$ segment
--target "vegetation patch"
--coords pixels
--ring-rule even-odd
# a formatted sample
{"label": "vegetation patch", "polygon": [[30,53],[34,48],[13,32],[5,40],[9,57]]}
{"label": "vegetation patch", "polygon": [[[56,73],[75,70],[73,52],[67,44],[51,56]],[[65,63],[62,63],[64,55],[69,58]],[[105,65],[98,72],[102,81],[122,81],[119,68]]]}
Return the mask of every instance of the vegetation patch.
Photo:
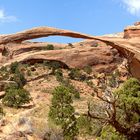
{"label": "vegetation patch", "polygon": [[52,44],[48,44],[47,46],[42,49],[44,50],[54,50],[54,46]]}
{"label": "vegetation patch", "polygon": [[86,75],[81,73],[80,70],[81,69],[74,68],[72,69],[71,69],[68,75],[69,75],[70,79],[74,80],[83,81],[87,79],[87,76]]}
{"label": "vegetation patch", "polygon": [[29,92],[27,90],[19,88],[17,88],[13,86],[9,86],[5,91],[6,93],[3,99],[2,98],[2,103],[7,106],[12,107],[18,108],[25,104],[29,103],[32,99]]}
{"label": "vegetation patch", "polygon": [[53,92],[52,104],[50,108],[49,116],[52,121],[57,125],[60,125],[63,131],[63,135],[65,140],[70,140],[75,138],[75,137],[78,133],[77,123],[76,118],[74,114],[74,107],[71,105],[73,101],[70,93],[68,89],[64,86],[59,86],[55,88]]}

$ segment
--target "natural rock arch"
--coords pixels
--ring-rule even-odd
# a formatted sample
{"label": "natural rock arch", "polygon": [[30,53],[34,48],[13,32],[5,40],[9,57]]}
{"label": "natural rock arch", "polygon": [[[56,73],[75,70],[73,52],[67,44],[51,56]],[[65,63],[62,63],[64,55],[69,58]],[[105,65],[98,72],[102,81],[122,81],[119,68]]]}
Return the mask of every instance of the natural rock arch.
{"label": "natural rock arch", "polygon": [[[114,36],[110,37],[106,36],[93,36],[67,30],[58,29],[50,27],[39,27],[17,33],[8,35],[1,35],[0,38],[0,49],[2,53],[5,49],[4,48],[8,49],[10,50],[12,48],[16,49],[13,51],[17,51],[23,47],[25,50],[31,47],[42,46],[42,47],[47,45],[48,43],[43,42],[45,43],[37,42],[36,43],[30,42],[24,42],[27,40],[43,37],[54,36],[65,36],[77,38],[81,38],[91,40],[97,40],[105,43],[117,49],[122,55],[128,59],[128,54],[131,54],[131,62],[130,64],[132,73],[135,77],[140,78],[140,73],[136,70],[139,69],[140,63],[140,56],[139,58],[140,50],[140,42],[139,44],[140,36],[140,25],[136,25],[125,29],[124,32],[124,36],[120,36],[118,37]],[[77,58],[83,56],[83,52],[87,51],[91,51],[91,49],[87,48],[80,50],[79,50],[75,48],[74,49],[62,51],[63,50],[55,51],[49,51],[50,55],[54,55],[55,58],[55,54],[59,54],[60,58],[59,62],[60,61],[65,58],[63,58],[62,54],[61,56],[60,53],[65,53],[67,57],[71,50],[73,54],[71,58],[77,56],[75,55],[82,54],[77,57]],[[44,52],[40,51],[40,52],[31,53],[27,53],[27,54],[23,56],[19,56],[18,58],[20,62],[31,59],[46,59],[43,57],[48,57],[48,53],[49,52],[45,51]],[[10,61],[0,64],[3,65],[7,65],[17,60],[18,59],[13,59],[12,56]],[[67,60],[63,60],[64,63],[68,64]],[[69,65],[71,65],[70,60],[69,61]],[[90,59],[94,59],[94,56],[93,58]],[[80,59],[77,60],[80,61]],[[77,65],[78,66],[76,63],[75,66]],[[71,66],[74,67],[74,66],[75,65]],[[125,39],[128,38],[130,39]],[[79,53],[74,53],[77,52]]]}

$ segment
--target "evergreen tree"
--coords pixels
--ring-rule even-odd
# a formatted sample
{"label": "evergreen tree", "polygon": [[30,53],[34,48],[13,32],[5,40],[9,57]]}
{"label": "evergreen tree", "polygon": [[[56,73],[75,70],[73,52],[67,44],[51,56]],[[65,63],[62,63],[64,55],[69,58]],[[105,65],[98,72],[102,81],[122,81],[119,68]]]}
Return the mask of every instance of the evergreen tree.
{"label": "evergreen tree", "polygon": [[26,90],[21,88],[17,88],[17,87],[10,85],[12,86],[7,87],[7,89],[5,89],[6,94],[2,100],[2,103],[7,106],[12,107],[18,108],[25,104],[30,102],[32,99],[29,92]]}
{"label": "evergreen tree", "polygon": [[[101,83],[100,81],[100,85],[94,90],[98,99],[99,99],[98,102],[93,102],[91,106],[89,103],[88,107],[89,111],[88,112],[88,116],[101,122],[108,125],[106,128],[106,129],[102,130],[101,135],[102,138],[107,138],[107,135],[111,135],[109,137],[113,139],[120,139],[120,137],[122,137],[121,139],[126,138],[129,140],[139,140],[140,136],[140,83],[137,79],[133,78],[130,78],[125,82],[118,88],[117,80],[116,82],[114,78],[113,81],[113,86],[109,84],[110,85],[106,84],[109,83],[105,80],[107,82]],[[99,95],[99,94],[102,90],[103,94],[104,95]],[[109,129],[108,133],[107,131],[107,127],[109,128]],[[114,88],[115,86],[116,84],[116,88]]]}
{"label": "evergreen tree", "polygon": [[52,121],[57,125],[60,125],[62,127],[63,131],[64,138],[67,140],[73,140],[77,134],[78,132],[77,125],[76,125],[77,123],[74,113],[75,112],[73,106],[71,105],[72,101],[72,99],[71,95],[69,91],[70,90],[65,87],[66,86],[61,85],[61,86],[56,87],[53,92],[52,105],[50,108],[49,116]]}
{"label": "evergreen tree", "polygon": [[16,71],[19,67],[19,63],[17,61],[13,63],[10,65],[10,72],[12,73],[16,73]]}

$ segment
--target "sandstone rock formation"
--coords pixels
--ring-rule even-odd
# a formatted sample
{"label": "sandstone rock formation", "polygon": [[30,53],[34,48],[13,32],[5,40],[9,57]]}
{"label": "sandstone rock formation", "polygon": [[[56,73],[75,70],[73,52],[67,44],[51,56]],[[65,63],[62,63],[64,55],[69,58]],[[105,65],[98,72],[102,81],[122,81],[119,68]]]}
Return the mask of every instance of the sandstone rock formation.
{"label": "sandstone rock formation", "polygon": [[128,26],[124,31],[124,38],[128,39],[129,38],[139,37],[140,33],[140,23],[138,22],[136,23],[134,23],[136,24],[132,26]]}
{"label": "sandstone rock formation", "polygon": [[[135,77],[140,78],[140,72],[138,71],[140,66],[140,56],[139,58],[140,50],[140,42],[139,44],[140,36],[140,26],[138,23],[133,26],[127,27],[124,31],[124,36],[120,35],[119,36],[115,35],[109,36],[92,36],[71,31],[59,29],[48,27],[41,27],[35,28],[25,31],[9,35],[1,35],[0,38],[0,50],[3,56],[1,59],[1,66],[9,65],[13,62],[17,61],[21,62],[25,62],[33,60],[53,60],[60,61],[64,63],[69,67],[79,67],[81,68],[87,65],[92,65],[97,66],[104,65],[105,67],[110,65],[114,67],[116,66],[116,61],[118,64],[118,55],[115,50],[111,48],[113,48],[117,49],[119,53],[123,56],[127,58],[129,63],[131,72]],[[46,50],[42,49],[49,43],[45,42],[44,43],[38,42],[27,42],[26,40],[34,39],[36,38],[52,36],[57,36],[66,36],[70,37],[88,39],[78,43],[73,43],[72,46],[67,44],[60,45],[61,47],[60,46],[55,44],[55,50]],[[104,46],[102,47],[95,47],[91,45],[95,43],[95,40],[100,42],[104,44]],[[109,68],[112,70],[110,66]]]}

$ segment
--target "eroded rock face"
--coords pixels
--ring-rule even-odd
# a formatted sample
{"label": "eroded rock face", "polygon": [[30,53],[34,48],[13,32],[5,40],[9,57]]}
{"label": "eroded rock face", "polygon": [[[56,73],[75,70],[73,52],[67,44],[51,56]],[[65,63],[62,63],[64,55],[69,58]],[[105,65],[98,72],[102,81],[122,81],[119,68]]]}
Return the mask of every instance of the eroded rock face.
{"label": "eroded rock face", "polygon": [[[92,65],[96,68],[100,68],[100,70],[105,69],[107,70],[107,68],[111,70],[121,61],[121,59],[118,55],[118,53],[113,54],[114,50],[113,49],[108,47],[110,46],[118,50],[118,52],[128,59],[131,59],[131,62],[135,62],[130,64],[133,75],[137,75],[135,76],[140,79],[140,73],[136,71],[139,69],[140,59],[139,55],[140,53],[140,26],[138,21],[134,26],[130,26],[125,29],[124,31],[124,35],[123,37],[121,32],[121,35],[109,36],[92,36],[71,31],[68,30],[58,29],[50,27],[41,27],[35,28],[14,34],[8,35],[4,35],[0,36],[0,46],[2,55],[4,54],[3,52],[5,49],[8,50],[8,56],[6,53],[6,56],[1,56],[0,66],[10,65],[13,62],[17,61],[22,62],[30,61],[34,60],[55,60],[60,61],[66,64],[67,66],[72,67],[76,67],[81,68],[87,65]],[[71,44],[62,44],[64,45],[60,47],[57,45],[55,45],[55,50],[47,50],[41,49],[47,45],[47,43],[35,42],[26,42],[26,40],[28,40],[36,38],[52,36],[56,36],[54,35],[61,36],[66,36],[70,37],[88,39],[83,42],[75,43]],[[94,40],[101,42],[106,45],[102,46],[101,43],[98,47]],[[137,64],[138,67],[136,67],[132,64]],[[131,58],[127,56],[129,55],[127,54],[131,54]],[[64,47],[67,46],[69,47]],[[136,72],[137,74],[134,73]]]}
{"label": "eroded rock face", "polygon": [[[86,40],[78,43],[74,43],[69,46],[69,44],[54,44],[54,50],[41,50],[40,46],[33,47],[35,44],[29,46],[27,45],[23,45],[23,43],[21,48],[19,47],[13,48],[15,49],[10,49],[11,52],[10,52],[12,55],[12,51],[15,52],[12,57],[7,59],[7,63],[1,64],[4,65],[11,65],[9,64],[16,61],[24,63],[29,62],[33,63],[37,62],[41,60],[53,60],[62,62],[70,68],[83,68],[88,65],[92,66],[94,71],[97,72],[110,72],[114,70],[117,66],[118,64],[122,62],[122,58],[119,55],[118,51],[110,46],[108,46],[104,43],[99,41],[91,40]],[[22,47],[22,51],[21,50]]]}
{"label": "eroded rock face", "polygon": [[127,27],[124,31],[124,38],[129,39],[129,38],[140,37],[140,22],[136,22],[134,25],[130,26]]}
{"label": "eroded rock face", "polygon": [[19,57],[17,60],[18,60],[22,62],[26,62],[38,60],[53,60],[62,62],[68,66],[70,68],[82,68],[88,65],[93,66],[93,67],[95,71],[105,72],[110,72],[116,68],[117,66],[122,60],[119,56],[118,52],[117,50],[110,47],[109,47],[103,46],[105,47],[91,48],[93,47],[80,48],[68,49],[51,51],[47,51],[37,52],[31,55],[26,55],[26,56],[24,59],[22,56],[21,61]]}

